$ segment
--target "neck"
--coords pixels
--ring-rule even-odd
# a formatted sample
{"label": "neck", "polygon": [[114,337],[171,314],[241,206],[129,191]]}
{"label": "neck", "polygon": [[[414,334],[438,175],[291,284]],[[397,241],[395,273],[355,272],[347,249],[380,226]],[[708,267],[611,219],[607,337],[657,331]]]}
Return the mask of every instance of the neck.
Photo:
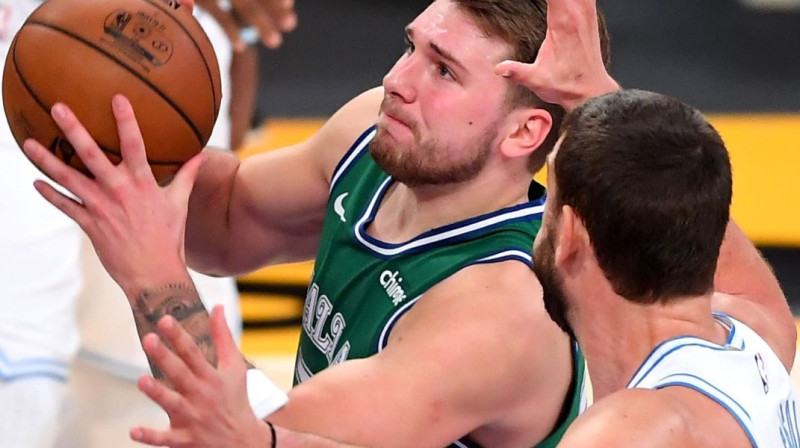
{"label": "neck", "polygon": [[596,293],[597,287],[593,286],[592,301],[586,301],[584,308],[571,309],[570,317],[576,332],[576,336],[586,358],[594,394],[594,399],[598,400],[616,391],[624,389],[642,363],[661,342],[680,336],[689,335],[723,345],[727,338],[727,331],[715,321],[711,313],[711,295],[679,298],[667,304],[638,304],[618,296],[604,282],[605,290],[602,295]]}
{"label": "neck", "polygon": [[531,175],[501,178],[487,174],[490,170],[485,170],[478,177],[462,183],[443,185],[430,185],[411,187],[401,183],[394,183],[380,205],[375,220],[369,230],[370,234],[387,242],[399,242],[406,241],[426,231],[518,204],[527,202],[527,192]]}

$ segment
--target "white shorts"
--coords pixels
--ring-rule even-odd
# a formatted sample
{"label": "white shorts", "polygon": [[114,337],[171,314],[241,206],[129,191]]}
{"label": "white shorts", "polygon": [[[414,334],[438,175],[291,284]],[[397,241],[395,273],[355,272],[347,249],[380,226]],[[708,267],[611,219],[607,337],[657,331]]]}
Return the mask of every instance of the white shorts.
{"label": "white shorts", "polygon": [[20,380],[9,382],[0,382],[0,441],[0,446],[4,448],[52,448],[61,425],[63,407],[63,400],[66,386],[62,381],[41,377],[31,377]]}

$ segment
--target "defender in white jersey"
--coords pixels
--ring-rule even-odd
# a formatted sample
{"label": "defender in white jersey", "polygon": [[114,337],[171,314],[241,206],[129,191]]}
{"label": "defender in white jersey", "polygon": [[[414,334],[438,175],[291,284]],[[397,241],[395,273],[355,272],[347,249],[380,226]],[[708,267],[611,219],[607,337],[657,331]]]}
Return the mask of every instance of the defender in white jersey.
{"label": "defender in white jersey", "polygon": [[795,447],[800,445],[797,421],[797,395],[784,366],[766,341],[744,323],[724,314],[715,313],[716,321],[728,330],[728,338],[723,346],[692,336],[681,336],[664,342],[656,348],[644,362],[628,384],[628,388],[659,389],[674,386],[682,386],[699,392],[725,408],[743,428],[754,447]]}
{"label": "defender in white jersey", "polygon": [[797,338],[793,319],[778,283],[765,261],[729,217],[732,186],[730,162],[722,139],[697,110],[667,96],[629,89],[592,98],[566,116],[558,146],[549,158],[548,195],[543,227],[534,246],[534,268],[543,286],[547,310],[561,327],[575,336],[586,355],[596,403],[569,428],[559,447],[798,447],[797,394],[789,378]]}

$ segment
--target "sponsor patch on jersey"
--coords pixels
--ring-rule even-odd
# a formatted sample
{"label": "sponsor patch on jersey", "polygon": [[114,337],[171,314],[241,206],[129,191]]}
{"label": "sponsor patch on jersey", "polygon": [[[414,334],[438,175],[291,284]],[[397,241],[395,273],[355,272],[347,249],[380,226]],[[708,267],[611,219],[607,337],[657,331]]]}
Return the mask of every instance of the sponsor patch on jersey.
{"label": "sponsor patch on jersey", "polygon": [[403,302],[407,297],[405,292],[401,284],[403,279],[400,275],[399,271],[395,271],[385,270],[380,274],[379,281],[394,305],[396,306]]}

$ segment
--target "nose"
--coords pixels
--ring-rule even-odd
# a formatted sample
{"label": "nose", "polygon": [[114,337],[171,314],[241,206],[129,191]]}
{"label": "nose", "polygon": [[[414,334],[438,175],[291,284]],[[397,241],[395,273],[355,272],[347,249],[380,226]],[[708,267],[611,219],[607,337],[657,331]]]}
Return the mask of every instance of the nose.
{"label": "nose", "polygon": [[413,54],[409,55],[406,54],[401,57],[384,77],[382,83],[386,94],[402,100],[403,102],[410,103],[414,101],[416,97],[416,90],[413,83],[415,74],[415,63]]}

